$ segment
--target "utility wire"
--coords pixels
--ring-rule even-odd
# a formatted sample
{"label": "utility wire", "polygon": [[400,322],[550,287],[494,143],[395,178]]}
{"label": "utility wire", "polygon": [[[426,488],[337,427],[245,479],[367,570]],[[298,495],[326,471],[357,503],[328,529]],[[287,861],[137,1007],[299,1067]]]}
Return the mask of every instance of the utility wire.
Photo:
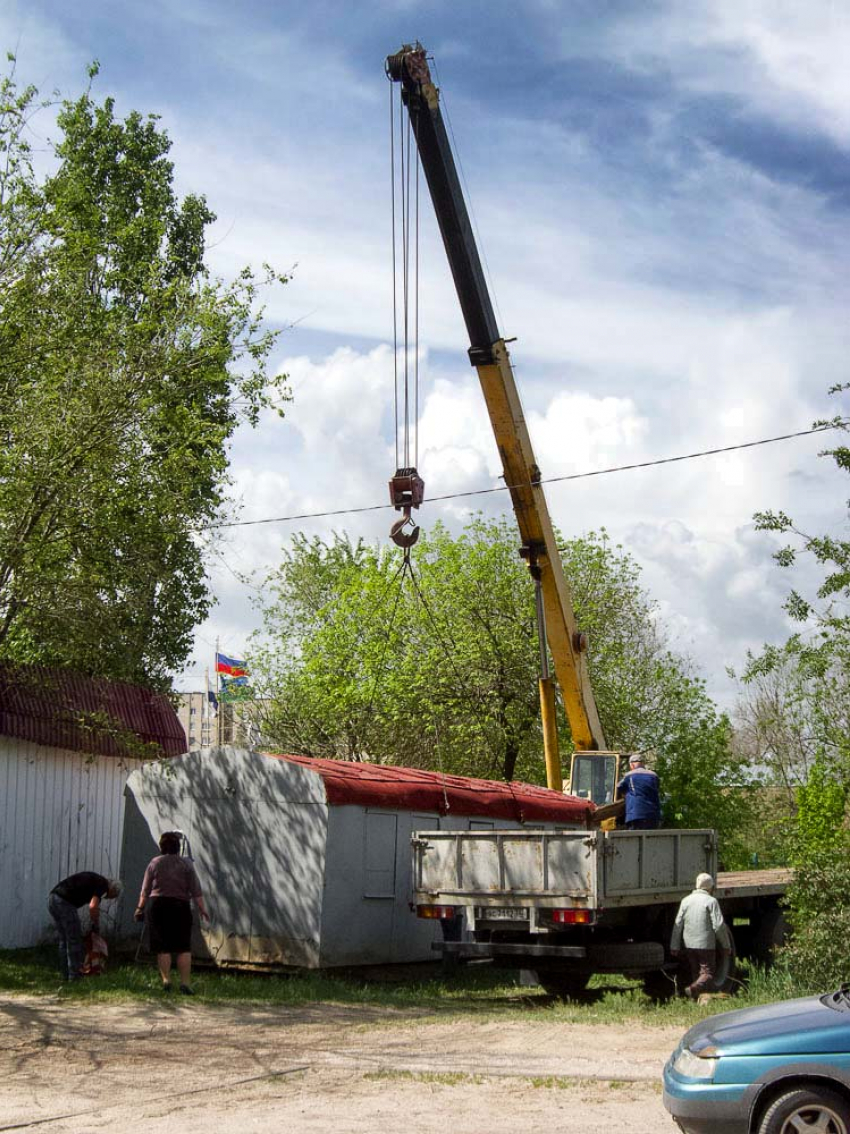
{"label": "utility wire", "polygon": [[[772,444],[843,427],[841,423],[830,422],[808,429],[773,437],[664,458],[553,477],[542,477],[539,484],[551,484],[583,479],[686,461]],[[377,504],[319,512],[294,514],[252,520],[226,521],[204,525],[198,529],[203,531],[314,519],[366,513],[392,508],[393,504]],[[525,486],[498,485],[494,487],[426,497],[423,503],[429,503],[473,497],[508,491]]]}

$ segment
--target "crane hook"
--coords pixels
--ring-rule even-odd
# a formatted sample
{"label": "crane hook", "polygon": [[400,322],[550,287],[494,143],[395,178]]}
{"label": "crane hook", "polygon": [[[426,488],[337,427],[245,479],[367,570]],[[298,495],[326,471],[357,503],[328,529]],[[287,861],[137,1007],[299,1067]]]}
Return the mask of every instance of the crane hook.
{"label": "crane hook", "polygon": [[[404,514],[402,518],[394,522],[390,531],[390,539],[400,547],[406,550],[413,546],[419,538],[420,529],[411,516],[411,509],[419,507],[424,498],[424,482],[415,467],[397,468],[395,475],[389,481],[390,499],[393,506]],[[403,530],[409,525],[410,531]]]}
{"label": "crane hook", "polygon": [[[411,516],[409,509],[405,509],[405,515],[393,524],[390,530],[390,537],[396,545],[406,550],[412,547],[418,540],[420,533],[420,529]],[[407,525],[411,525],[409,531],[404,530]]]}

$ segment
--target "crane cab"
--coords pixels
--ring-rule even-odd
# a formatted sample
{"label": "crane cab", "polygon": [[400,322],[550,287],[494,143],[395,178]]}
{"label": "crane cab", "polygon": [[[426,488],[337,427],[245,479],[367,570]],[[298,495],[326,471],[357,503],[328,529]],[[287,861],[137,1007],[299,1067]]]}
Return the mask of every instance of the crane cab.
{"label": "crane cab", "polygon": [[612,751],[579,751],[572,754],[569,780],[565,790],[568,794],[591,801],[598,807],[613,803],[615,799],[615,790],[620,778],[620,754]]}

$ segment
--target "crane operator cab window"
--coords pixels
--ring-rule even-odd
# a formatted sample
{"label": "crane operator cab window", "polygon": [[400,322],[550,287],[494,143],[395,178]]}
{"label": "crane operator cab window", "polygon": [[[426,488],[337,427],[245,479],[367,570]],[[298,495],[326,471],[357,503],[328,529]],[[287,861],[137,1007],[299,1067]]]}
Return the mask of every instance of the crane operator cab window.
{"label": "crane operator cab window", "polygon": [[597,807],[614,801],[614,793],[618,778],[619,756],[615,753],[594,753],[575,753],[572,758],[569,788],[569,794],[592,801]]}

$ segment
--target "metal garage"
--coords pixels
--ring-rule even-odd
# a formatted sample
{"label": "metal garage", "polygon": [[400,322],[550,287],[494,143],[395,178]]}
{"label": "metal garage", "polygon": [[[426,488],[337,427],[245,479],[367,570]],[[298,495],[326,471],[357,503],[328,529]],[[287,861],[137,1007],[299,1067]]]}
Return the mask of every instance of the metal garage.
{"label": "metal garage", "polygon": [[434,957],[430,947],[440,924],[420,921],[411,911],[410,837],[417,830],[529,827],[584,827],[591,804],[538,787],[471,779],[418,770],[279,755],[226,747],[205,749],[135,771],[128,780],[121,872],[127,888],[120,913],[122,933],[129,938],[139,933],[131,918],[146,864],[156,853],[159,833],[178,828],[187,836],[212,918],[209,928],[195,934],[195,956],[223,963],[295,966],[313,968],[427,960]]}

